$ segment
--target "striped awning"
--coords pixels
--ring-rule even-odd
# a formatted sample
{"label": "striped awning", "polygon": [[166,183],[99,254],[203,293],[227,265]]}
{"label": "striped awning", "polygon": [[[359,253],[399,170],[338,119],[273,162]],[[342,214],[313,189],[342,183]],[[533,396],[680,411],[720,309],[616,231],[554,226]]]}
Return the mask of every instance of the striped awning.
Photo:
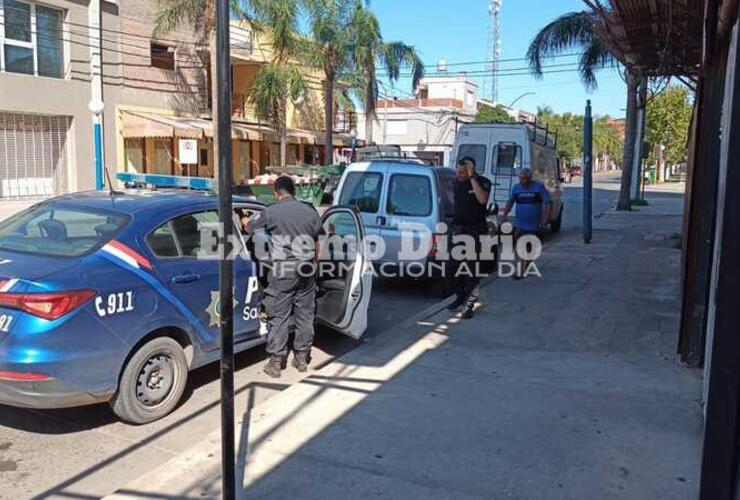
{"label": "striped awning", "polygon": [[[125,111],[122,117],[122,133],[124,138],[173,138],[200,139],[213,137],[213,123],[211,119],[182,117],[154,113]],[[270,142],[279,142],[278,134],[275,130],[265,125],[235,120],[232,123],[232,138],[237,139]],[[292,144],[304,144],[308,145],[323,144],[324,140],[324,131],[319,131],[296,129],[288,129],[288,142]],[[334,133],[335,146],[347,146],[351,144],[351,138],[346,134]]]}

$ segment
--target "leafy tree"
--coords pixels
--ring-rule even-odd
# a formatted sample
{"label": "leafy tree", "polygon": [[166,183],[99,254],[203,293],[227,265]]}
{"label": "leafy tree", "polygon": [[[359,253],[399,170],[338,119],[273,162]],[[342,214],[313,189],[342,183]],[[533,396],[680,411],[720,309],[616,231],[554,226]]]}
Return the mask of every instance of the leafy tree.
{"label": "leafy tree", "polygon": [[656,147],[660,145],[666,146],[664,159],[671,164],[680,163],[686,160],[688,136],[692,114],[691,92],[684,86],[671,86],[650,100],[647,109],[647,142]]}
{"label": "leafy tree", "polygon": [[354,36],[352,58],[355,74],[350,78],[353,82],[359,98],[363,105],[366,119],[366,142],[373,143],[373,123],[376,119],[376,105],[379,95],[378,83],[376,71],[378,66],[384,67],[391,83],[399,80],[401,68],[410,67],[412,74],[411,84],[413,89],[417,87],[424,74],[424,64],[414,48],[399,41],[385,42],[382,36],[379,22],[375,14],[358,3],[356,7],[353,24]]}
{"label": "leafy tree", "polygon": [[310,63],[323,69],[324,77],[323,83],[325,114],[325,151],[329,161],[333,154],[333,140],[335,93],[335,87],[340,75],[352,73],[353,67],[355,42],[358,38],[358,27],[367,25],[364,19],[363,6],[359,0],[303,0],[308,16],[310,43],[305,44],[304,52]]}
{"label": "leafy tree", "polygon": [[[216,26],[215,14],[216,10],[215,0],[158,0],[158,5],[160,9],[155,18],[153,36],[156,38],[181,28],[190,28],[201,42],[207,44],[209,48],[210,66],[215,70],[211,70],[212,116],[214,125],[218,120],[218,96],[216,92],[217,83],[216,61],[217,57],[215,32]],[[232,16],[236,18],[244,17],[244,2],[237,0],[230,0]],[[218,159],[218,141],[214,139],[214,155]]]}
{"label": "leafy tree", "polygon": [[[559,158],[570,163],[583,157],[583,115],[570,113],[558,114],[548,107],[538,109],[538,122],[547,125],[552,131],[557,132],[558,141],[557,146]],[[609,123],[609,116],[594,118],[594,156],[603,160],[617,158],[623,149],[623,141]]]}
{"label": "leafy tree", "polygon": [[302,45],[298,32],[299,5],[296,0],[251,0],[256,29],[268,35],[274,54],[273,60],[260,69],[255,78],[250,99],[253,103],[258,117],[273,124],[279,137],[280,145],[280,165],[285,166],[287,159],[287,99],[297,100],[306,92],[306,83],[301,72],[296,65],[300,58]]}
{"label": "leafy tree", "polygon": [[[534,76],[543,77],[543,60],[547,57],[576,49],[582,53],[579,63],[579,72],[583,83],[588,90],[596,88],[597,82],[595,74],[598,69],[615,65],[616,61],[605,42],[599,35],[598,25],[599,21],[598,15],[593,11],[579,11],[565,14],[544,27],[535,37],[529,47],[527,57]],[[641,76],[632,68],[625,68],[625,79],[628,87],[626,140],[623,150],[623,165],[618,210],[630,210],[630,188],[635,141],[637,140],[637,123],[638,89],[642,82]]]}
{"label": "leafy tree", "polygon": [[516,123],[516,120],[506,111],[504,107],[500,105],[496,105],[495,107],[487,106],[482,106],[478,111],[474,123]]}

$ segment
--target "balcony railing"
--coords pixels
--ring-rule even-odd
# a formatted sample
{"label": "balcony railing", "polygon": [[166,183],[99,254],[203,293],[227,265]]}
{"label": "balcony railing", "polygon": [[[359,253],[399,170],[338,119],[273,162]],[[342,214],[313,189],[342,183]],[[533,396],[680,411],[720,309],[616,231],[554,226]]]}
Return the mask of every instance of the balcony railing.
{"label": "balcony railing", "polygon": [[464,104],[462,100],[451,98],[420,98],[416,99],[387,99],[378,101],[376,107],[381,109],[386,108],[415,108],[438,107],[450,107],[462,109],[464,108]]}
{"label": "balcony railing", "polygon": [[239,93],[234,93],[232,96],[232,118],[234,119],[241,120],[256,121],[256,112],[253,104],[251,104],[247,95]]}
{"label": "balcony railing", "polygon": [[357,114],[353,111],[347,111],[339,110],[335,111],[334,122],[334,132],[341,133],[350,133],[357,128]]}

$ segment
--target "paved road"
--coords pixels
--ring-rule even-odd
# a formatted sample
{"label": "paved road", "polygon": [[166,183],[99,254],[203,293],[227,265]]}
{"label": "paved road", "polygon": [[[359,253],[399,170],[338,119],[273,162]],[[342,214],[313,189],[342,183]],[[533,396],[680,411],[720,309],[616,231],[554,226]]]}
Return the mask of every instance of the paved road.
{"label": "paved road", "polygon": [[[188,448],[219,425],[219,402],[218,366],[210,366],[192,372],[185,403],[173,414],[157,423],[136,427],[118,422],[105,405],[69,410],[37,411],[0,407],[0,499],[17,499],[33,497],[92,498],[104,495]],[[439,298],[431,294],[427,285],[421,282],[395,280],[375,282],[367,335],[371,337],[437,302]],[[236,408],[239,415],[297,381],[298,375],[291,369],[277,382],[266,378],[260,371],[265,357],[260,348],[237,356],[236,386],[237,390]],[[349,351],[357,345],[354,341],[328,331],[320,331],[318,335],[314,362],[319,366]],[[577,231],[581,224],[581,180],[577,179],[565,187],[564,198],[566,208],[563,231]],[[614,203],[619,180],[615,175],[597,176],[595,181],[594,212],[597,216]]]}

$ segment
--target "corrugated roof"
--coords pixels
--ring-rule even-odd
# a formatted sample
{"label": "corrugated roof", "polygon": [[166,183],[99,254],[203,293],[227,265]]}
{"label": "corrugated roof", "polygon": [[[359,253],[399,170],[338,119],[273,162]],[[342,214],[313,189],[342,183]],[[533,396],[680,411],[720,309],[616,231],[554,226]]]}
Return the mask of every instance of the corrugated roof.
{"label": "corrugated roof", "polygon": [[599,10],[602,17],[601,29],[604,36],[609,40],[613,50],[622,61],[631,66],[637,67],[646,75],[676,76],[681,75],[693,76],[699,73],[702,60],[704,6],[706,0],[609,0],[609,6]]}

